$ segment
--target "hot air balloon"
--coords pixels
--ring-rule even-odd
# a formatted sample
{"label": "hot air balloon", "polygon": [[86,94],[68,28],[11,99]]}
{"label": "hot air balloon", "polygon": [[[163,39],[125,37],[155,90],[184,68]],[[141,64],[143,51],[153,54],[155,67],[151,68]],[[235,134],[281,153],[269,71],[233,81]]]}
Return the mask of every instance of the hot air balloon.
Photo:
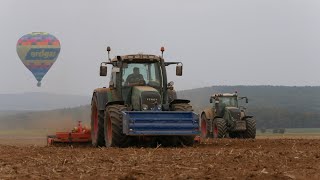
{"label": "hot air balloon", "polygon": [[58,39],[52,35],[48,33],[42,32],[34,32],[25,35],[20,38],[17,43],[16,49],[19,57],[24,65],[31,71],[38,82],[37,85],[39,88],[41,85],[41,81],[45,75],[54,63],[56,60],[60,52],[60,43]]}

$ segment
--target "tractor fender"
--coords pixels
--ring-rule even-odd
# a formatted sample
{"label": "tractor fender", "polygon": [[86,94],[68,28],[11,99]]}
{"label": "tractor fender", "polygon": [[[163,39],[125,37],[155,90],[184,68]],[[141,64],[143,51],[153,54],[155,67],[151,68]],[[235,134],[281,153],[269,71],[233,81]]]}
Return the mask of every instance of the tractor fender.
{"label": "tractor fender", "polygon": [[253,118],[253,116],[247,115],[242,118],[244,120],[248,118]]}
{"label": "tractor fender", "polygon": [[190,103],[190,100],[180,99],[174,99],[174,100],[170,102],[170,106],[174,104],[184,103],[188,104],[186,103]]}
{"label": "tractor fender", "polygon": [[201,116],[204,114],[208,120],[213,120],[215,117],[215,113],[213,109],[211,108],[206,108],[206,110],[205,108],[201,114]]}
{"label": "tractor fender", "polygon": [[106,103],[105,107],[107,107],[107,106],[116,104],[121,105],[125,105],[124,101],[110,101]]}
{"label": "tractor fender", "polygon": [[112,102],[117,101],[121,101],[121,100],[116,94],[115,90],[114,90],[110,88],[98,88],[94,90],[92,98],[94,98],[96,96],[98,104],[98,109],[101,110],[105,110],[106,104]]}

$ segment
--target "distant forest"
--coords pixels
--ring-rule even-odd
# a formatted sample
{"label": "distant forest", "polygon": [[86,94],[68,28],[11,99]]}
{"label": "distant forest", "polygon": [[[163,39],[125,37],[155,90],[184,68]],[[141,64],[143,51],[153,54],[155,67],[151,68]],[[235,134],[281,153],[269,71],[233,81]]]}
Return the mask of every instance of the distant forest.
{"label": "distant forest", "polygon": [[[253,115],[257,122],[257,128],[320,128],[320,87],[298,87],[276,86],[214,86],[209,87],[180,91],[178,93],[178,98],[190,99],[196,113],[200,113],[205,107],[212,106],[209,102],[210,95],[217,93],[232,93],[236,91],[238,92],[239,96],[246,96],[250,99],[248,105],[243,101],[241,105],[247,107],[248,114]],[[26,129],[39,128],[53,128],[57,129],[73,127],[79,119],[80,120],[90,127],[90,105],[85,105],[72,108],[65,108],[47,111],[16,111],[0,112],[0,129],[13,129],[22,128]],[[73,103],[68,98],[69,104]]]}
{"label": "distant forest", "polygon": [[209,96],[215,93],[232,93],[236,91],[238,92],[239,96],[247,96],[249,99],[249,103],[242,102],[242,105],[246,106],[248,113],[254,116],[257,122],[257,127],[260,128],[320,128],[320,87],[299,87],[277,86],[213,86],[209,87],[180,91],[178,93],[178,97],[183,98],[190,99],[196,112],[200,113],[203,108],[213,105],[209,103]]}

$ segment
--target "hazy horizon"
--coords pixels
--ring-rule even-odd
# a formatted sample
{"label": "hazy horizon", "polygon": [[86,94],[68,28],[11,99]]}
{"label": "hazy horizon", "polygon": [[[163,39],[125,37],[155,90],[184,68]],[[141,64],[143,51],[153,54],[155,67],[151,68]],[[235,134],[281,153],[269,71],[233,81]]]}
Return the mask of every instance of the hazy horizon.
{"label": "hazy horizon", "polygon": [[[265,102],[276,99],[277,103],[271,105],[275,108],[276,106],[283,105],[287,108],[291,108],[296,107],[300,108],[300,103],[304,103],[306,105],[302,111],[306,111],[309,107],[318,113],[320,86],[209,86],[207,87],[197,88],[189,90],[185,90],[177,91],[178,98],[187,99],[191,99],[191,104],[198,108],[209,102],[208,99],[213,93],[232,93],[237,91],[240,96],[245,96],[249,97],[250,101],[249,105],[254,104],[258,106],[266,106]],[[12,94],[0,94],[0,111],[24,110],[46,110],[76,107],[86,105],[90,105],[91,99],[91,94],[82,95],[50,93],[48,92],[22,92],[24,93]],[[287,107],[289,101],[294,103],[289,107]],[[311,102],[315,105],[309,106]],[[260,102],[256,103],[258,99]]]}
{"label": "hazy horizon", "polygon": [[[1,87],[0,94],[32,92],[44,92],[60,94],[85,95],[91,95],[93,88],[108,86],[109,77],[99,77],[98,73],[100,62],[105,61],[107,56],[106,47],[111,46],[111,57],[141,52],[151,54],[160,55],[160,47],[164,46],[166,50],[164,56],[167,61],[182,61],[184,65],[183,77],[176,77],[174,66],[170,67],[168,71],[169,81],[174,81],[176,90],[185,90],[216,85],[263,85],[286,86],[320,86],[318,78],[320,62],[320,1],[312,1],[286,0],[282,1],[271,0],[265,1],[246,0],[214,1],[210,0],[194,1],[179,0],[173,1],[165,0],[156,4],[152,1],[143,0],[129,1],[107,1],[99,0],[92,2],[81,0],[58,1],[32,0],[27,1],[9,0],[1,0],[0,5],[0,20],[2,27],[0,50],[1,50],[0,83]],[[43,79],[41,88],[36,87],[36,81],[32,74],[21,62],[16,52],[16,44],[18,39],[25,34],[38,31],[47,32],[57,37],[61,43],[61,51],[58,59]]]}
{"label": "hazy horizon", "polygon": [[[208,86],[198,87],[187,89],[181,89],[176,91],[184,91],[200,89],[206,88],[223,87],[234,87],[232,86],[238,87],[236,86],[245,87],[264,87],[262,86],[271,87],[290,87],[295,88],[295,87],[299,88],[308,87],[320,87],[320,86],[311,86],[305,85],[307,86],[296,86],[278,85],[211,85],[213,86]],[[35,94],[39,93],[43,94],[60,95],[80,96],[91,96],[92,94],[92,92],[91,92],[88,94],[75,94],[59,92],[52,92],[30,91],[27,91],[23,92],[16,92],[0,93],[0,95],[11,95],[28,94]]]}

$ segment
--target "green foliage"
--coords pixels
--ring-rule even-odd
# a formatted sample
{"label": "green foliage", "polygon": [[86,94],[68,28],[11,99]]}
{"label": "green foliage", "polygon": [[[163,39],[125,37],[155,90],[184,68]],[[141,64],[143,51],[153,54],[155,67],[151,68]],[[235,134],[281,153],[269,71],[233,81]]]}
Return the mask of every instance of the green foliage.
{"label": "green foliage", "polygon": [[212,106],[209,102],[210,95],[217,93],[232,93],[236,91],[238,92],[239,96],[247,96],[249,99],[249,104],[245,104],[245,101],[239,103],[247,108],[247,112],[249,115],[253,115],[257,122],[257,128],[305,128],[320,127],[320,87],[311,87],[307,86],[303,87],[273,86],[211,86],[213,87],[208,87],[182,91],[178,92],[178,98],[190,99],[193,106],[196,112],[200,113],[205,107]]}
{"label": "green foliage", "polygon": [[[320,127],[320,87],[298,87],[276,86],[214,86],[212,87],[207,87],[181,91],[177,92],[178,98],[185,99],[190,99],[195,112],[199,113],[205,108],[213,105],[209,103],[209,97],[215,93],[231,93],[238,91],[239,96],[247,96],[249,99],[249,104],[245,104],[245,101],[240,101],[240,105],[247,107],[247,114],[253,115],[256,120],[258,129],[273,129],[286,128],[285,133],[291,133],[287,128],[315,128]],[[0,129],[22,129],[51,128],[59,129],[64,128],[69,129],[76,125],[77,121],[81,120],[84,124],[89,125],[90,119],[90,105],[68,108],[47,111],[29,111],[21,112],[9,111],[0,113]],[[90,103],[88,99],[88,104]]]}

